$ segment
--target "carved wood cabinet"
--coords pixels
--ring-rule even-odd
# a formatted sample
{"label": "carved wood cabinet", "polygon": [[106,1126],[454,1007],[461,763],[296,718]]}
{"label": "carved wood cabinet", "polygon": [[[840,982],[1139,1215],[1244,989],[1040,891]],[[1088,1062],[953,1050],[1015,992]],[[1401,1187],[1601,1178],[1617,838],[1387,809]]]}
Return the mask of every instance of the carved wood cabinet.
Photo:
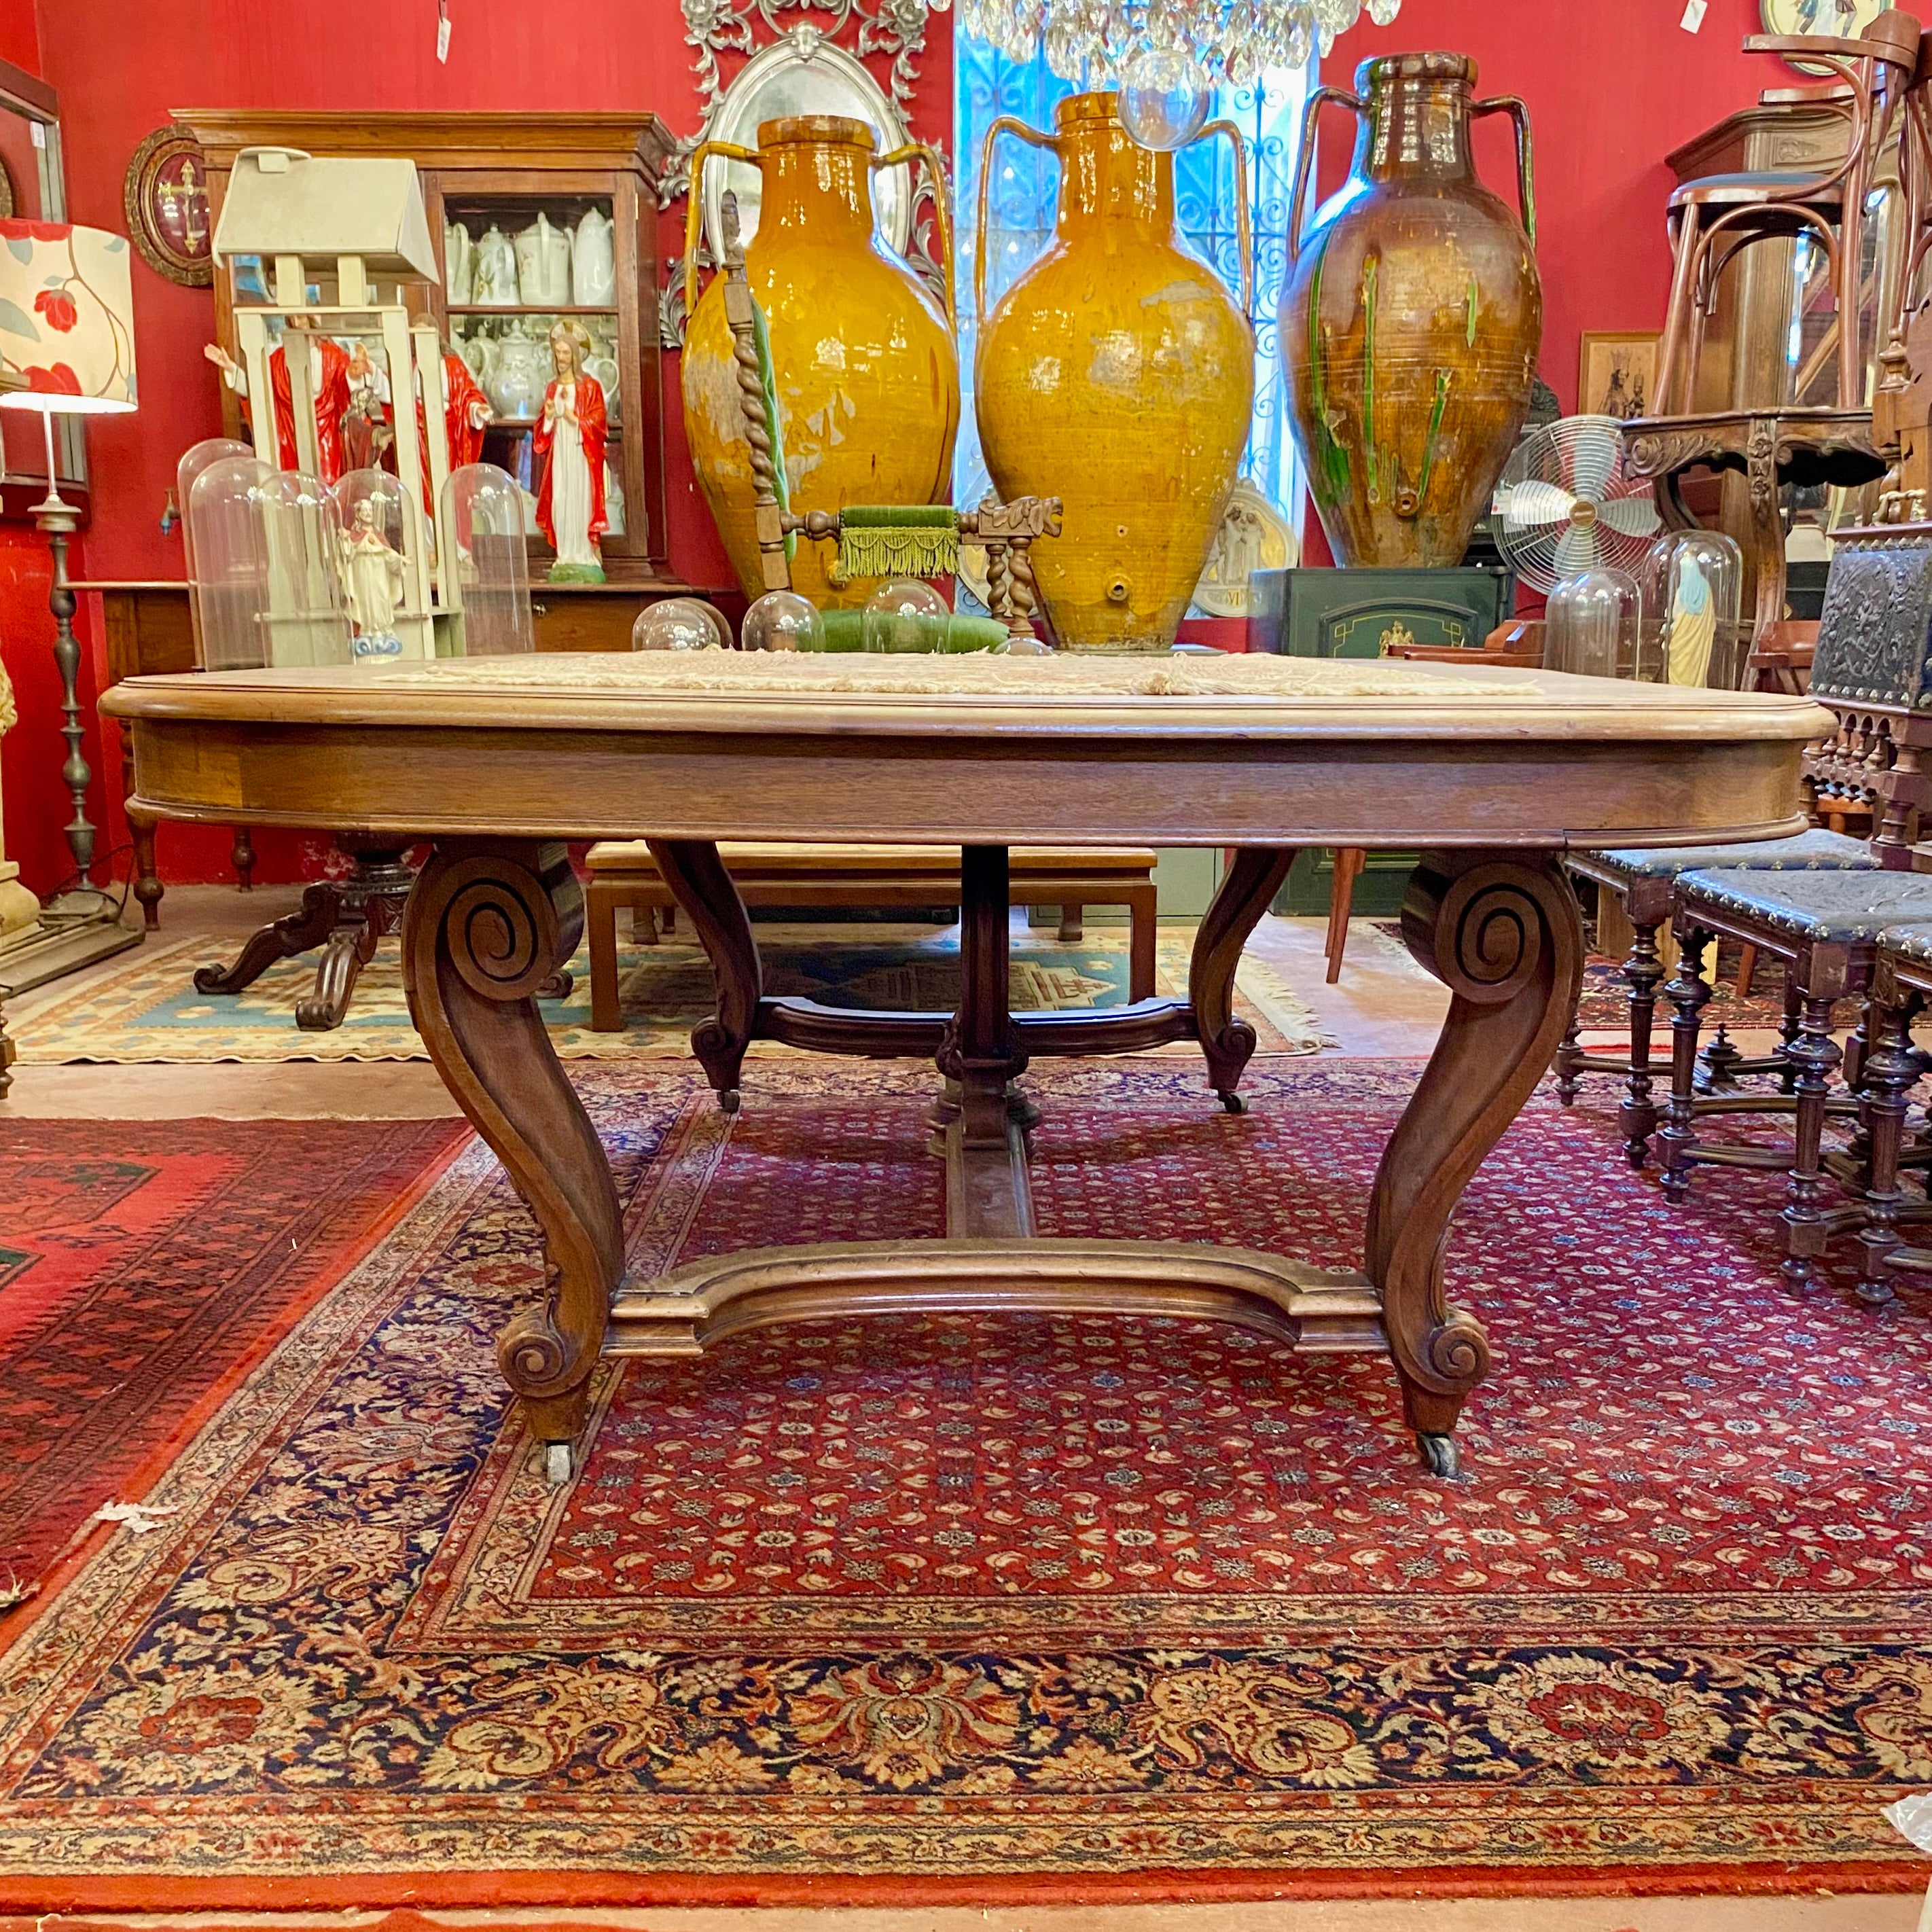
{"label": "carved wood cabinet", "polygon": [[[592,335],[594,351],[616,364],[610,470],[622,494],[624,530],[605,536],[602,548],[606,573],[615,584],[654,586],[668,579],[662,380],[658,316],[657,181],[675,145],[661,122],[650,113],[357,113],[186,109],[175,112],[204,148],[211,214],[218,218],[236,154],[247,147],[282,145],[316,155],[402,155],[416,163],[443,277],[440,287],[413,286],[407,298],[434,316],[445,340],[478,368],[484,343],[498,344],[512,333],[540,339],[556,315],[574,315]],[[453,302],[445,240],[448,224],[460,224],[478,239],[494,229],[512,241],[538,221],[573,226],[592,209],[610,220],[616,280],[608,301],[584,304],[561,300]],[[526,405],[493,416],[483,454],[535,489],[529,440],[535,414]],[[215,288],[217,338],[233,352],[232,290],[218,276]],[[540,536],[532,538],[532,583],[539,586],[552,554]],[[224,392],[230,434],[238,433],[238,404]]]}

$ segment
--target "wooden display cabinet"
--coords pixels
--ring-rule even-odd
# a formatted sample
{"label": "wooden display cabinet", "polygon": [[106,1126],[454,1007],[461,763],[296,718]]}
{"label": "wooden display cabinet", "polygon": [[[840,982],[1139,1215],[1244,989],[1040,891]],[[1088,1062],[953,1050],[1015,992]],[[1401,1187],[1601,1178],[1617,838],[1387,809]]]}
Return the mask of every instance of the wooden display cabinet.
{"label": "wooden display cabinet", "polygon": [[[547,334],[549,317],[578,315],[618,364],[619,407],[610,442],[613,468],[623,490],[626,529],[602,540],[604,566],[613,586],[668,590],[662,384],[658,332],[657,180],[675,144],[659,120],[649,114],[356,112],[177,110],[204,150],[211,214],[218,218],[236,154],[245,148],[281,145],[316,156],[402,155],[416,164],[441,266],[446,224],[460,220],[479,237],[492,223],[512,238],[542,214],[572,229],[593,205],[613,220],[616,282],[610,307],[587,309],[568,304],[451,304],[444,286],[412,285],[405,298],[432,314],[449,346],[496,326],[527,324],[530,334]],[[494,418],[483,454],[535,490],[530,451],[530,419]],[[541,599],[568,601],[574,589],[542,582],[553,555],[541,536],[531,538],[532,587]],[[215,290],[217,338],[234,352],[233,290],[218,276]],[[229,433],[239,433],[239,404],[224,390]]]}

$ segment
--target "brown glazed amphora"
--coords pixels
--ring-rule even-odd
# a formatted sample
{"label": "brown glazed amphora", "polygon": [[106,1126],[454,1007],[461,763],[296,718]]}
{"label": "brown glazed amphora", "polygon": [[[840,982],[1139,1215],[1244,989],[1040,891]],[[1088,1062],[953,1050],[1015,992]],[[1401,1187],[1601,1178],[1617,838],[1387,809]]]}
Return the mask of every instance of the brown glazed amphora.
{"label": "brown glazed amphora", "polygon": [[[1523,422],[1531,397],[1541,328],[1529,129],[1524,104],[1512,97],[1473,101],[1475,63],[1461,55],[1428,52],[1371,59],[1357,69],[1355,94],[1322,87],[1307,102],[1288,237],[1294,254],[1280,317],[1294,430],[1313,500],[1337,562],[1347,566],[1427,567],[1459,564]],[[1300,235],[1316,117],[1324,101],[1346,106],[1359,117],[1351,176]],[[1472,120],[1499,111],[1514,117],[1522,220],[1476,176],[1469,146]]]}

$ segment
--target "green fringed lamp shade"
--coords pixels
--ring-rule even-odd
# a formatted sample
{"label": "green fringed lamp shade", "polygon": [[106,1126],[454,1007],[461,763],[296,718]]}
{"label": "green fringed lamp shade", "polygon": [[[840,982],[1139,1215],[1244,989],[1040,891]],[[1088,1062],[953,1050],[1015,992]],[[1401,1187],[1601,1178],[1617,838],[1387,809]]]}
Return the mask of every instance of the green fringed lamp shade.
{"label": "green fringed lamp shade", "polygon": [[949,506],[847,506],[840,513],[840,538],[835,576],[844,580],[895,578],[934,578],[952,576],[957,568],[958,544],[958,513]]}

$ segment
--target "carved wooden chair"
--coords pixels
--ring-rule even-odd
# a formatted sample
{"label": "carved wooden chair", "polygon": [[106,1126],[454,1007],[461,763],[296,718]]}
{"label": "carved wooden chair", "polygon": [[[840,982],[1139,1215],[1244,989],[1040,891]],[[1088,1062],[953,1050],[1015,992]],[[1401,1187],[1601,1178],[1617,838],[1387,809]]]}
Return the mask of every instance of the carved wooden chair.
{"label": "carved wooden chair", "polygon": [[[1609,1074],[1622,1079],[1625,1093],[1618,1114],[1627,1156],[1633,1167],[1642,1168],[1663,1114],[1654,1096],[1653,1026],[1657,994],[1666,975],[1659,932],[1672,916],[1676,885],[1681,875],[1714,867],[1771,871],[1876,870],[1877,862],[1865,842],[1816,829],[1794,838],[1720,846],[1575,852],[1564,860],[1568,870],[1621,901],[1632,928],[1632,946],[1621,970],[1628,991],[1630,1045],[1627,1055],[1590,1052],[1579,1045],[1580,1020],[1574,1014],[1554,1062],[1558,1100],[1565,1106],[1573,1104],[1586,1074]],[[1750,1058],[1737,1053],[1720,1030],[1705,1060],[1706,1084],[1727,1088],[1742,1076],[1763,1073],[1787,1075],[1785,1052]],[[1787,975],[1784,1039],[1786,1048],[1797,1032],[1794,984]]]}
{"label": "carved wooden chair", "polygon": [[[1692,1169],[1701,1165],[1786,1172],[1783,1277],[1794,1292],[1813,1286],[1818,1260],[1833,1239],[1866,1224],[1870,1132],[1858,1093],[1864,1077],[1874,1016],[1868,1008],[1844,1050],[1833,1039],[1834,1005],[1864,997],[1874,982],[1880,933],[1902,922],[1932,919],[1932,877],[1880,871],[1769,872],[1723,868],[1686,873],[1676,883],[1672,916],[1682,940],[1678,972],[1664,989],[1673,1006],[1671,1093],[1660,1141],[1664,1192],[1676,1202],[1685,1198]],[[1698,1099],[1696,1090],[1700,1014],[1712,992],[1702,975],[1702,952],[1712,939],[1730,936],[1783,959],[1798,1022],[1784,1054],[1792,1074],[1790,1094]],[[1700,1139],[1694,1124],[1698,1115],[1785,1114],[1793,1122],[1789,1142],[1748,1144]],[[1859,1120],[1864,1128],[1847,1151],[1827,1154],[1822,1137],[1832,1115]],[[1838,1208],[1827,1204],[1826,1180],[1834,1178],[1846,1185],[1851,1198]],[[1832,1077],[1843,1064],[1844,1088],[1834,1094]]]}
{"label": "carved wooden chair", "polygon": [[1932,1249],[1906,1244],[1898,1231],[1902,1220],[1914,1217],[1901,1182],[1903,1172],[1912,1161],[1904,1140],[1910,1091],[1927,1070],[1927,1057],[1912,1044],[1911,1024],[1932,998],[1932,921],[1892,926],[1880,934],[1866,1023],[1868,1044],[1863,1071],[1864,1120],[1868,1150],[1864,1215],[1857,1232],[1863,1259],[1858,1294],[1870,1305],[1883,1306],[1895,1299],[1894,1276],[1932,1276]]}

